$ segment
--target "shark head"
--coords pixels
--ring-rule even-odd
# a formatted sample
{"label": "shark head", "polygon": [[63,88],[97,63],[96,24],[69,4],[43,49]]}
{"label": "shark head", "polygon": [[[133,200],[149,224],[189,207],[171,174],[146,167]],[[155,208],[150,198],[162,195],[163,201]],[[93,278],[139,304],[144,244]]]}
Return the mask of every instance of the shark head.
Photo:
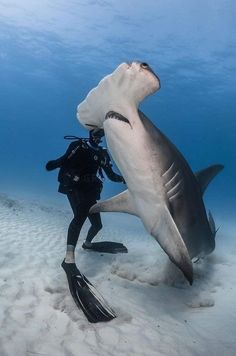
{"label": "shark head", "polygon": [[140,103],[148,96],[157,91],[160,87],[160,81],[158,77],[147,63],[137,62],[130,63],[121,63],[114,72],[103,78],[95,88],[90,91],[85,99],[77,108],[77,117],[80,123],[87,129],[102,128],[106,117],[107,113],[112,111],[117,112],[122,116],[128,117],[131,110],[137,110]]}

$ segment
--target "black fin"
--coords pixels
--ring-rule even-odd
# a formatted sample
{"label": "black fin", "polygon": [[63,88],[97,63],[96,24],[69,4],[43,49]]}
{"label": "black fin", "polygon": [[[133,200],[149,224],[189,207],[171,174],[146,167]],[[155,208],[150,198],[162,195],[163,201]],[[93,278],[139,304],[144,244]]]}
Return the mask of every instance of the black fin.
{"label": "black fin", "polygon": [[216,164],[208,167],[202,170],[195,173],[195,175],[201,187],[202,193],[204,193],[207,187],[213,178],[222,170],[223,170],[224,166],[220,164]]}
{"label": "black fin", "polygon": [[127,253],[128,251],[128,249],[121,243],[114,242],[108,241],[105,241],[101,242],[97,242],[91,243],[91,246],[86,246],[86,244],[81,245],[84,249],[88,249],[93,251],[105,253],[110,253],[114,254],[119,253]]}
{"label": "black fin", "polygon": [[208,215],[208,219],[210,228],[213,235],[215,238],[216,232],[219,230],[217,229],[216,228],[215,223],[212,215],[209,209]]}
{"label": "black fin", "polygon": [[124,116],[114,111],[109,111],[106,115],[106,119],[114,119],[122,121],[126,123],[130,124],[129,120]]}
{"label": "black fin", "polygon": [[114,312],[108,305],[100,294],[95,288],[89,280],[80,272],[75,263],[67,263],[66,264],[64,260],[61,265],[66,273],[71,294],[77,306],[82,309],[89,322],[93,323],[110,321],[116,317]]}

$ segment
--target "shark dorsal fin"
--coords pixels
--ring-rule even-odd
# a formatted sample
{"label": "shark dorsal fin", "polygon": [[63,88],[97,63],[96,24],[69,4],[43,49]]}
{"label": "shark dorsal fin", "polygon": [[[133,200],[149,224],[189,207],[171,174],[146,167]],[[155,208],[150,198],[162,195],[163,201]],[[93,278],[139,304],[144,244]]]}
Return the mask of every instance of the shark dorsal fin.
{"label": "shark dorsal fin", "polygon": [[97,203],[97,204],[93,205],[91,209],[90,208],[90,213],[105,212],[121,212],[128,213],[133,215],[137,215],[137,214],[134,207],[133,206],[132,199],[128,190],[126,190],[121,193],[111,198]]}
{"label": "shark dorsal fin", "polygon": [[208,167],[202,170],[195,173],[195,175],[201,187],[202,193],[203,194],[211,181],[224,167],[224,166],[220,164],[216,164]]}

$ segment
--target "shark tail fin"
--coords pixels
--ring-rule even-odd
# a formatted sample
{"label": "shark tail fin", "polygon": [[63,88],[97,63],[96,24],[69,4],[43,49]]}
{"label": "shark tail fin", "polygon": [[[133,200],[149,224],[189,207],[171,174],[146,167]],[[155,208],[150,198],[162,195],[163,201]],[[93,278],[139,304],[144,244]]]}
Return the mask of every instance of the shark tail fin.
{"label": "shark tail fin", "polygon": [[201,187],[202,193],[203,194],[211,181],[222,169],[223,171],[224,166],[220,164],[215,164],[195,173],[195,175]]}

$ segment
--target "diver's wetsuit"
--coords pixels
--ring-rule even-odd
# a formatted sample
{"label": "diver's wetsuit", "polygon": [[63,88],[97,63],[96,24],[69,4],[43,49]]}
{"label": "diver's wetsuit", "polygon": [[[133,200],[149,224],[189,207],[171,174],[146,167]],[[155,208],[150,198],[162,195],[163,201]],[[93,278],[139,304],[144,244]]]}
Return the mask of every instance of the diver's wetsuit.
{"label": "diver's wetsuit", "polygon": [[69,201],[74,214],[74,217],[69,226],[67,238],[67,245],[71,245],[76,246],[80,231],[87,217],[89,218],[91,225],[86,240],[87,242],[91,242],[95,236],[102,227],[101,218],[99,213],[89,215],[89,208],[96,203],[100,196],[103,186],[102,182],[97,176],[98,172],[102,178],[102,170],[104,170],[109,179],[116,182],[124,182],[124,179],[119,175],[113,172],[110,158],[106,149],[96,145],[95,147],[86,140],[80,138],[79,140],[72,142],[63,156],[55,160],[48,162],[46,166],[47,170],[52,170],[58,168],[60,168],[58,176],[59,186],[58,191],[67,195]]}

